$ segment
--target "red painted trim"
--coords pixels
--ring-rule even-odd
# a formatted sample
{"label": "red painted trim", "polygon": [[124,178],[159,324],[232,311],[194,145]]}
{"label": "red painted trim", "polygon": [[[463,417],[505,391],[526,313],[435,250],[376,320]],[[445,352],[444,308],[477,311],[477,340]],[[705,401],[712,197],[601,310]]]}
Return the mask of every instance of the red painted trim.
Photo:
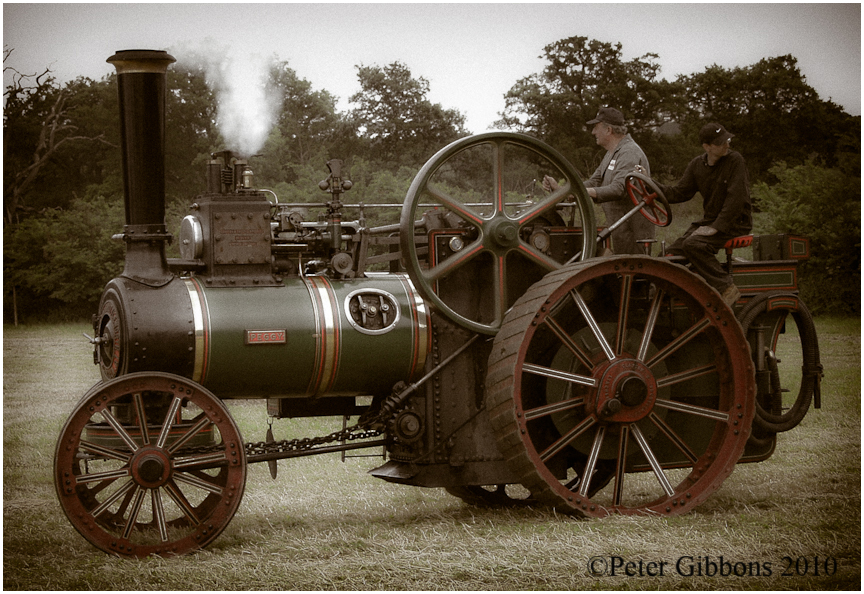
{"label": "red painted trim", "polygon": [[[310,394],[315,395],[326,393],[332,389],[335,383],[341,361],[341,320],[338,305],[332,285],[326,277],[318,276],[311,276],[306,278],[311,290],[317,311],[316,315],[318,320],[318,346],[316,354],[316,364],[317,370],[313,375],[313,381],[308,390]],[[330,310],[332,314],[332,327],[328,327],[327,320],[327,306],[322,295],[322,291],[326,292]],[[328,364],[330,368],[328,373]]]}
{"label": "red painted trim", "polygon": [[323,339],[324,330],[322,329],[321,312],[322,307],[319,295],[312,281],[312,277],[307,277],[304,283],[308,290],[313,311],[313,317],[315,321],[315,332],[314,337],[316,342],[315,351],[315,360],[313,366],[313,372],[308,386],[306,391],[309,396],[315,394],[320,383],[323,370]]}

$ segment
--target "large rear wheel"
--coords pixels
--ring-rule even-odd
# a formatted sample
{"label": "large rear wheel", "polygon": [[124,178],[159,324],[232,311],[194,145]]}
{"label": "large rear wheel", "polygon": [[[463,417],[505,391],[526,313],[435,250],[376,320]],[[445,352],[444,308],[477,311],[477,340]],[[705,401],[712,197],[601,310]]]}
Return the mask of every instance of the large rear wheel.
{"label": "large rear wheel", "polygon": [[680,266],[650,257],[622,256],[572,265],[551,273],[531,288],[510,310],[494,342],[487,379],[487,404],[500,449],[524,486],[541,500],[562,510],[598,517],[613,513],[674,515],[686,512],[713,493],[733,470],[747,443],[754,412],[755,392],[754,372],[748,345],[733,313],[705,282]]}

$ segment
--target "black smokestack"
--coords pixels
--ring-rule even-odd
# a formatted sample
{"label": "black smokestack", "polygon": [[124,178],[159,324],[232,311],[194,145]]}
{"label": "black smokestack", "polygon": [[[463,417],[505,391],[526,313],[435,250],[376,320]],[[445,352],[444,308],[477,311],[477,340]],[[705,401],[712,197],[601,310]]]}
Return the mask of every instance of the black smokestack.
{"label": "black smokestack", "polygon": [[147,284],[160,285],[172,279],[165,257],[165,242],[171,239],[165,228],[165,112],[167,67],[176,60],[165,51],[143,50],[119,51],[107,60],[117,71],[121,126],[121,143],[123,159],[125,222],[123,237],[127,244],[126,262],[123,275]]}

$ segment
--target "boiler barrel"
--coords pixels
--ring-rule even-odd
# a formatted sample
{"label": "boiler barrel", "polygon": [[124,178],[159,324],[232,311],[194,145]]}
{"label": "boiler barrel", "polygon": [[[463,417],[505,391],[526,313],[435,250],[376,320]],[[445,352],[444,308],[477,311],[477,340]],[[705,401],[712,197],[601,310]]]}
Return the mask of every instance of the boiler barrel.
{"label": "boiler barrel", "polygon": [[353,280],[337,280],[315,276],[285,280],[285,287],[207,287],[195,278],[184,279],[188,292],[194,324],[194,364],[190,378],[224,397],[299,396],[389,394],[394,384],[412,379],[422,372],[430,344],[429,315],[425,304],[404,275],[389,275]]}

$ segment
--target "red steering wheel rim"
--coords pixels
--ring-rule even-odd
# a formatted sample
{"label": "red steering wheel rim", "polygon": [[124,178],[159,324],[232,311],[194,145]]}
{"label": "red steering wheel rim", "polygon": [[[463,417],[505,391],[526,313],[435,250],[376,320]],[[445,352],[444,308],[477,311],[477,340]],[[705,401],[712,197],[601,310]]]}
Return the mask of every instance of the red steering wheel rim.
{"label": "red steering wheel rim", "polygon": [[627,194],[635,207],[643,202],[643,206],[639,212],[652,224],[662,227],[670,226],[672,219],[672,213],[665,195],[651,178],[638,172],[632,172],[625,180],[625,187]]}

